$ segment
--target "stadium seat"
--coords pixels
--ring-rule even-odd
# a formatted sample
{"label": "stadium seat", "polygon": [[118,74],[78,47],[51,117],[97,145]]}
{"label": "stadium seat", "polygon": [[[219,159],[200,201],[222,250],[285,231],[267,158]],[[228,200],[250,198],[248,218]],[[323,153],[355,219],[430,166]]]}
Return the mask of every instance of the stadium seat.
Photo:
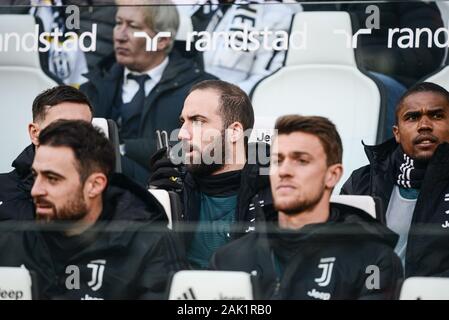
{"label": "stadium seat", "polygon": [[449,300],[449,278],[427,277],[412,277],[406,279],[403,284],[400,295],[400,300]]}
{"label": "stadium seat", "polygon": [[380,208],[379,209],[380,203],[380,199],[369,196],[359,195],[332,195],[330,201],[332,203],[337,203],[346,205],[354,207],[362,210],[366,212],[374,218],[378,217]]}
{"label": "stadium seat", "polygon": [[248,273],[237,271],[186,270],[175,273],[171,281],[168,300],[253,300],[254,296],[253,291],[252,276]]}
{"label": "stadium seat", "polygon": [[288,114],[317,115],[326,117],[335,123],[342,139],[344,151],[343,155],[344,175],[340,182],[341,185],[349,176],[352,171],[368,162],[361,143],[362,139],[369,146],[383,140],[386,112],[386,102],[383,86],[358,69],[350,39],[352,34],[351,19],[347,12],[299,12],[293,17],[290,46],[286,56],[285,66],[259,82],[253,90],[251,96],[255,113],[255,126],[250,141],[269,139],[273,131],[275,121],[279,116]]}
{"label": "stadium seat", "polygon": [[172,216],[170,198],[169,194],[166,190],[158,189],[149,189],[148,191],[156,198],[163,207],[168,218],[169,222],[167,226],[170,229],[172,229]]}
{"label": "stadium seat", "polygon": [[447,90],[449,90],[449,66],[446,65],[425,79],[419,82],[431,82],[437,84],[441,86]]}
{"label": "stadium seat", "polygon": [[31,300],[33,297],[32,284],[32,280],[30,272],[26,268],[22,266],[23,267],[0,267],[0,300]]}
{"label": "stadium seat", "polygon": [[[439,10],[441,15],[442,20],[444,24],[444,26],[447,30],[449,27],[449,2],[447,1],[435,1],[435,3]],[[445,53],[442,60],[444,66],[444,62],[446,62],[448,57],[448,49],[449,48],[445,47]],[[447,40],[448,37],[446,33],[444,33]]]}
{"label": "stadium seat", "polygon": [[[443,87],[447,90],[449,90],[449,64],[448,49],[446,46],[446,50],[442,65],[439,69],[419,81],[420,82],[431,82],[439,85]],[[445,28],[449,28],[449,1],[440,1],[436,3],[441,14],[441,17],[443,21]],[[443,34],[447,37],[446,33]]]}
{"label": "stadium seat", "polygon": [[0,93],[2,105],[0,109],[0,144],[2,148],[0,162],[0,172],[10,171],[12,162],[25,147],[31,143],[26,126],[32,121],[31,110],[32,103],[35,97],[44,90],[57,85],[56,81],[47,76],[41,68],[38,50],[24,50],[22,43],[28,48],[32,48],[32,39],[30,35],[35,33],[36,20],[30,15],[4,15],[0,17],[0,57]]}
{"label": "stadium seat", "polygon": [[111,142],[114,146],[116,158],[116,165],[115,172],[122,173],[121,166],[120,144],[119,139],[118,128],[114,120],[102,118],[93,118],[92,123],[95,127],[99,128]]}
{"label": "stadium seat", "polygon": [[120,142],[118,134],[118,129],[117,125],[114,120],[102,118],[93,118],[92,123],[95,127],[99,128],[104,134],[111,142],[114,147],[115,153],[115,172],[122,173],[122,164],[120,152]]}
{"label": "stadium seat", "polygon": [[154,189],[150,188],[148,190],[159,202],[163,207],[167,216],[169,221],[168,225],[167,225],[169,229],[173,229],[173,224],[177,225],[176,222],[181,220],[182,210],[181,200],[179,196],[176,192],[172,191],[168,191],[160,189]]}

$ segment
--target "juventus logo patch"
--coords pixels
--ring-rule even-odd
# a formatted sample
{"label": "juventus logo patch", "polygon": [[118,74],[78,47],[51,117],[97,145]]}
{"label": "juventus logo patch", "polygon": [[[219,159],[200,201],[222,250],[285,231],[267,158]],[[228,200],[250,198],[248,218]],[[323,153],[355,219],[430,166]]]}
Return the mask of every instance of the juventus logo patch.
{"label": "juventus logo patch", "polygon": [[318,267],[319,269],[323,269],[322,274],[319,278],[315,278],[314,280],[319,286],[324,287],[328,285],[330,283],[332,275],[333,266],[336,259],[335,257],[329,257],[327,258],[321,258]]}

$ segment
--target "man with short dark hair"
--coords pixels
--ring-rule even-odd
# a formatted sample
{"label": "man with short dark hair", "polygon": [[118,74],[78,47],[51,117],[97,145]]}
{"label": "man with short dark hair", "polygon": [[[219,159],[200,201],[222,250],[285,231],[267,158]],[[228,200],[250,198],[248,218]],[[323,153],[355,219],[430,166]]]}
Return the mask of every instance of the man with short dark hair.
{"label": "man with short dark hair", "polygon": [[396,124],[393,128],[394,138],[376,146],[364,146],[370,164],[354,171],[341,190],[345,194],[369,195],[379,197],[383,204],[379,220],[401,236],[395,249],[404,266],[406,276],[449,276],[449,199],[449,92],[434,83],[421,83],[409,89],[399,101],[396,111]]}
{"label": "man with short dark hair", "polygon": [[69,86],[63,85],[51,88],[39,94],[33,102],[32,108],[33,122],[29,124],[28,129],[29,134],[32,144],[25,149],[12,163],[14,170],[8,173],[0,174],[0,220],[27,220],[34,219],[34,208],[30,193],[33,180],[31,173],[31,165],[33,161],[40,132],[52,122],[59,119],[92,121],[92,107],[86,96],[81,91]]}
{"label": "man with short dark hair", "polygon": [[186,174],[182,175],[173,168],[173,163],[165,157],[166,150],[162,149],[152,159],[153,174],[150,179],[150,186],[173,190],[182,189],[183,211],[183,221],[195,228],[194,232],[185,234],[184,240],[189,260],[194,268],[206,268],[213,252],[219,247],[246,232],[253,230],[255,214],[252,199],[256,194],[260,194],[260,200],[267,205],[271,203],[267,176],[260,173],[260,167],[256,157],[248,158],[256,153],[252,145],[248,146],[247,140],[254,123],[254,115],[251,101],[244,91],[232,84],[218,80],[207,80],[193,86],[185,100],[180,119],[182,124],[178,135],[182,148],[182,159],[177,159],[185,165]]}
{"label": "man with short dark hair", "polygon": [[[166,227],[168,220],[162,208],[151,194],[121,174],[113,174],[115,156],[112,145],[103,134],[87,122],[61,120],[51,124],[41,132],[32,168],[34,183],[31,193],[36,207],[36,215],[39,226],[38,231],[30,230],[20,233],[14,229],[0,238],[2,255],[0,262],[20,264],[22,258],[26,267],[36,272],[44,281],[40,286],[41,298],[68,299],[163,299],[169,273],[184,267],[176,246]],[[8,248],[3,239],[14,236],[18,237]],[[11,260],[11,255],[16,255],[15,262]]]}
{"label": "man with short dark hair", "polygon": [[217,250],[210,262],[211,269],[243,271],[253,274],[260,287],[259,299],[394,299],[402,274],[400,261],[393,251],[397,236],[362,210],[340,204],[330,204],[330,197],[333,189],[342,176],[342,143],[334,125],[327,118],[290,115],[277,119],[271,151],[270,178],[274,207],[278,211],[275,216],[267,215],[259,207],[255,232],[247,235]]}

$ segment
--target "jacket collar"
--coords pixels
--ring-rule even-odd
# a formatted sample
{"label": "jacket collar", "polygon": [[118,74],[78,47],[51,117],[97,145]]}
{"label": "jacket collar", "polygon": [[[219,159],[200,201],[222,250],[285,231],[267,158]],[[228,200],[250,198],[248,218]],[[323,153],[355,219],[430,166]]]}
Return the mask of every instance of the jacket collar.
{"label": "jacket collar", "polygon": [[381,162],[388,159],[389,157],[392,153],[399,145],[395,140],[396,139],[392,138],[378,145],[371,146],[367,145],[366,145],[362,142],[367,156],[369,161],[371,164]]}
{"label": "jacket collar", "polygon": [[[392,154],[400,145],[392,138],[379,145],[370,146],[363,144],[367,156],[370,164],[374,165],[378,165],[386,161],[390,164]],[[446,168],[449,163],[449,143],[443,141],[437,148],[429,163],[430,167],[442,166],[443,171],[439,173],[445,178],[449,175],[449,170]]]}
{"label": "jacket collar", "polygon": [[[296,232],[291,233],[296,233],[306,241],[333,241],[345,239],[351,241],[359,237],[362,240],[369,239],[373,239],[394,248],[398,240],[398,236],[379,221],[373,218],[368,214],[362,210],[347,205],[330,203],[330,212],[328,221],[322,223],[310,224],[305,226]],[[266,218],[259,215],[255,218],[258,223],[255,231],[262,237],[269,233],[272,228],[259,228],[260,223],[265,224],[264,219]],[[277,220],[272,222],[275,231],[277,224]]]}
{"label": "jacket collar", "polygon": [[26,178],[31,172],[31,167],[34,160],[35,152],[35,148],[33,144],[31,144],[23,150],[17,158],[13,161],[12,165],[16,170],[20,177],[22,179]]}
{"label": "jacket collar", "polygon": [[[184,58],[177,52],[173,51],[169,57],[169,62],[163,73],[158,85],[170,85],[175,87],[184,85],[202,71],[195,65],[194,74],[187,72],[192,66],[192,62]],[[115,56],[114,52],[100,61],[96,68],[92,71],[86,74],[85,77],[96,85],[100,85],[103,81],[114,82],[119,81],[123,78],[124,72],[124,67],[116,62]]]}

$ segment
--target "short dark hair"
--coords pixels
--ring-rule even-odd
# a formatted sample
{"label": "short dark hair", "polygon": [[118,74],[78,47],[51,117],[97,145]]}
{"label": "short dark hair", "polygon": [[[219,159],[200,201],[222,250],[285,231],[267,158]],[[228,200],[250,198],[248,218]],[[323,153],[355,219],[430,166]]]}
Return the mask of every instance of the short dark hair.
{"label": "short dark hair", "polygon": [[284,115],[276,120],[275,129],[277,130],[276,135],[289,134],[296,132],[301,132],[311,134],[317,137],[320,141],[326,154],[327,162],[328,166],[339,163],[342,163],[342,158],[343,150],[341,138],[334,124],[328,119],[324,117],[316,116]]}
{"label": "short dark hair", "polygon": [[423,82],[417,84],[413,86],[404,93],[399,100],[396,106],[395,115],[395,119],[396,125],[398,122],[398,113],[405,99],[409,96],[416,93],[423,92],[433,92],[439,94],[445,98],[448,103],[449,103],[449,93],[446,89],[441,86],[431,82]]}
{"label": "short dark hair", "polygon": [[79,90],[73,87],[66,85],[61,85],[46,90],[41,93],[34,99],[32,107],[33,119],[34,122],[40,121],[45,119],[45,115],[48,109],[48,106],[52,107],[61,103],[66,102],[78,103],[87,105],[93,114],[93,109],[91,104],[89,100],[86,95]]}
{"label": "short dark hair", "polygon": [[94,172],[99,171],[108,176],[112,173],[115,165],[115,155],[113,146],[100,130],[94,127],[91,123],[80,120],[57,120],[42,130],[39,136],[39,146],[67,147],[73,150],[77,164],[81,182],[84,183],[89,176]]}
{"label": "short dark hair", "polygon": [[236,85],[220,80],[205,80],[192,86],[188,93],[189,94],[194,91],[210,89],[218,91],[220,95],[220,101],[219,112],[224,116],[222,117],[224,128],[226,128],[234,122],[239,122],[242,124],[243,130],[252,129],[254,125],[254,112],[251,101],[246,93]]}

